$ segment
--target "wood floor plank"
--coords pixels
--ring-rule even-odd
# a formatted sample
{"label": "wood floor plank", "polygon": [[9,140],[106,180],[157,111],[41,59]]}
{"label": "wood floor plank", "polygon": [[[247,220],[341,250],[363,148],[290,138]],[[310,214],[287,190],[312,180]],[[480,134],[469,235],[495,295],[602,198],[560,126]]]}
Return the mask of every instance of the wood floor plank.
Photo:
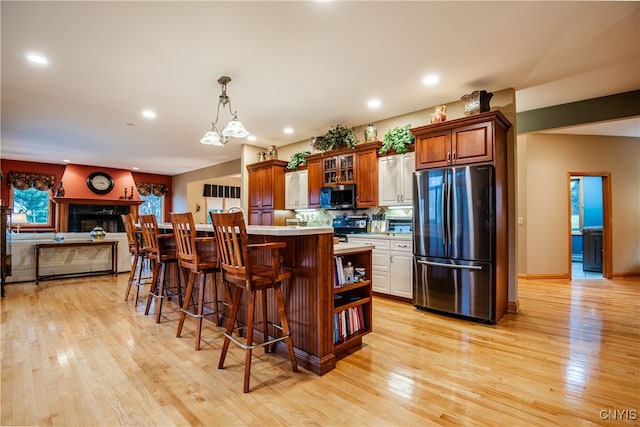
{"label": "wood floor plank", "polygon": [[[368,425],[607,425],[600,411],[640,411],[640,279],[594,280],[519,280],[520,313],[506,315],[498,325],[485,325],[420,311],[408,304],[376,297],[373,303],[373,332],[363,338],[363,348],[338,362],[335,369],[321,378],[303,369],[293,374],[286,358],[256,350],[252,366],[251,393],[241,393],[245,353],[232,345],[223,371],[216,368],[223,338],[222,329],[207,321],[202,329],[202,351],[193,351],[194,322],[188,318],[181,338],[175,338],[178,316],[176,304],[164,304],[161,324],[144,315],[145,292],[141,290],[140,305],[122,301],[127,274],[46,281],[37,287],[32,283],[9,284],[1,305],[1,425],[295,425],[318,426]],[[637,419],[617,419],[627,425],[640,425]]]}

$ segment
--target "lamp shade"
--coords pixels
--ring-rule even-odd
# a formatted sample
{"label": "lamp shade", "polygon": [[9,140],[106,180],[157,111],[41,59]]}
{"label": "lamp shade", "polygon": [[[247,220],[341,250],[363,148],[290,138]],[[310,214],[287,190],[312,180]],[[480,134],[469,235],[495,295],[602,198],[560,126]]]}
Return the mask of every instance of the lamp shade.
{"label": "lamp shade", "polygon": [[245,128],[243,124],[238,120],[236,116],[234,116],[233,120],[229,122],[226,126],[222,131],[222,135],[230,137],[239,138],[243,138],[247,137],[250,133]]}
{"label": "lamp shade", "polygon": [[11,220],[12,224],[17,224],[15,225],[22,224],[28,224],[28,221],[26,213],[13,213],[11,216]]}
{"label": "lamp shade", "polygon": [[200,141],[202,144],[209,145],[220,145],[218,146],[224,145],[221,141],[221,136],[217,133],[219,132],[212,131],[208,131],[203,137]]}

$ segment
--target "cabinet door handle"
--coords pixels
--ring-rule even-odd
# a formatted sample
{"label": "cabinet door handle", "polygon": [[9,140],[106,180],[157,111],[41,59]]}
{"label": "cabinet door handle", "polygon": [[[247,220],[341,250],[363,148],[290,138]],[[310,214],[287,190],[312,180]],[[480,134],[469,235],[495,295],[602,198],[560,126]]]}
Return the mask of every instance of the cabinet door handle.
{"label": "cabinet door handle", "polygon": [[393,263],[393,255],[391,255],[390,258],[390,263]]}
{"label": "cabinet door handle", "polygon": [[453,154],[452,159],[453,157],[453,162],[457,161],[456,160],[456,153],[454,150]]}
{"label": "cabinet door handle", "polygon": [[451,152],[448,152],[447,155],[447,164],[450,164],[451,162]]}

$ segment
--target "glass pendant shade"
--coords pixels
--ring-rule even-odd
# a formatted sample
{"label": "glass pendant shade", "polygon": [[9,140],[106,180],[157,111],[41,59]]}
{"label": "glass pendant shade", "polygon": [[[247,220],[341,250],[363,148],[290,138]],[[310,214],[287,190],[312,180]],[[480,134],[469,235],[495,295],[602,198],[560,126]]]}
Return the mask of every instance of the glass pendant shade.
{"label": "glass pendant shade", "polygon": [[234,115],[233,120],[228,123],[221,133],[225,136],[237,138],[243,138],[247,137],[250,133],[245,128],[243,124],[237,119],[237,115]]}
{"label": "glass pendant shade", "polygon": [[226,142],[226,138],[222,138],[220,134],[216,131],[212,130],[207,132],[200,141],[203,144],[208,145],[212,145],[223,146]]}

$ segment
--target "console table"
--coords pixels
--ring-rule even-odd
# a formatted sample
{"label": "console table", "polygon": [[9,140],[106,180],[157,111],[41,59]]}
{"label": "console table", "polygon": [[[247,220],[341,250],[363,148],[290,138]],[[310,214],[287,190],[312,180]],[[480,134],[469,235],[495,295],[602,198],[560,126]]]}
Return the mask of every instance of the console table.
{"label": "console table", "polygon": [[[117,274],[118,241],[113,240],[104,240],[102,241],[75,241],[38,243],[34,243],[35,259],[35,284],[37,285],[39,280],[43,280],[55,278],[72,277],[105,274]],[[111,250],[111,270],[105,270],[89,271],[66,273],[57,273],[42,275],[40,273],[40,256],[43,249],[55,249],[81,247],[102,247],[107,245]]]}

